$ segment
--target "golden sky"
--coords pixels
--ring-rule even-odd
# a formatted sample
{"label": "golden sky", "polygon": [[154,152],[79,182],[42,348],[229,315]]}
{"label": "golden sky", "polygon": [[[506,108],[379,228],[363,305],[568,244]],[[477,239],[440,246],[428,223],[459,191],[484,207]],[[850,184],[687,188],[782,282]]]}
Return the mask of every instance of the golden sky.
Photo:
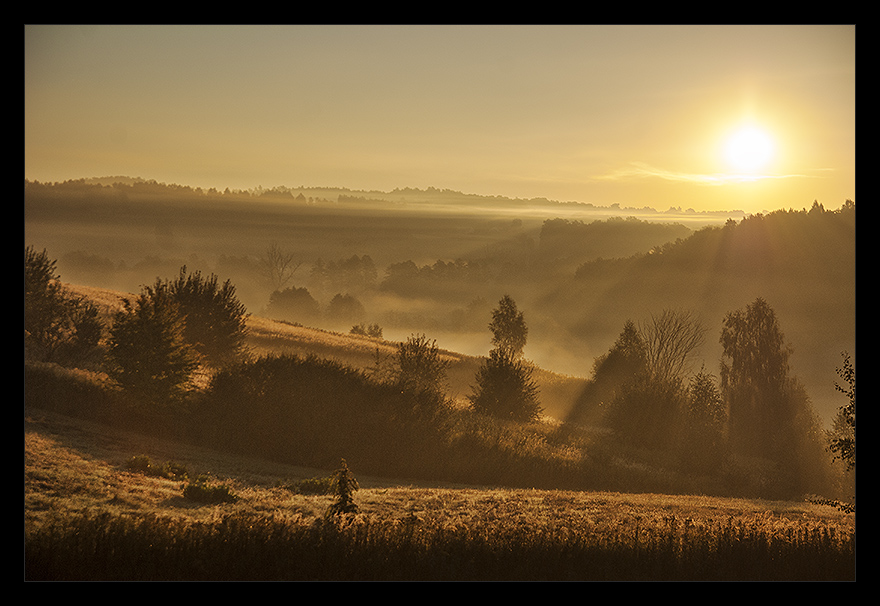
{"label": "golden sky", "polygon": [[[25,179],[44,181],[122,175],[206,188],[327,186],[386,191],[399,187],[446,188],[470,193],[655,208],[734,209],[750,211],[809,207],[815,199],[832,209],[855,197],[855,26],[324,26],[25,26]],[[728,144],[749,127],[752,135],[731,152]]]}

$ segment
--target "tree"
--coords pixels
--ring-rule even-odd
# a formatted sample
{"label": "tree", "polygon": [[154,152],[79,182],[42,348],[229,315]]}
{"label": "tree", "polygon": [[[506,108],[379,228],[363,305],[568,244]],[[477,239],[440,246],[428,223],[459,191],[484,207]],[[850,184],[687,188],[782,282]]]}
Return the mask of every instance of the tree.
{"label": "tree", "polygon": [[235,288],[229,280],[220,285],[215,274],[204,278],[199,271],[187,275],[185,265],[176,279],[168,284],[168,293],[174,300],[184,320],[184,336],[201,357],[202,362],[217,368],[239,360],[246,353],[247,319],[248,315],[245,306],[238,300]]}
{"label": "tree", "polygon": [[335,471],[331,479],[331,489],[337,500],[330,506],[325,514],[327,518],[343,514],[356,514],[360,510],[354,500],[354,492],[359,489],[359,483],[348,467],[345,459],[342,459],[340,468]]}
{"label": "tree", "polygon": [[692,469],[707,471],[715,469],[722,459],[724,452],[724,439],[727,417],[720,391],[716,385],[714,376],[707,372],[704,366],[690,381],[687,392],[687,406],[684,422],[684,433],[682,443],[682,450],[685,460],[685,465]]}
{"label": "tree", "polygon": [[763,299],[758,298],[744,309],[728,313],[724,320],[720,341],[723,348],[721,367],[721,388],[729,414],[729,433],[732,447],[762,456],[773,456],[781,445],[776,435],[789,426],[793,414],[789,408],[791,389],[788,360],[790,353],[774,311]]}
{"label": "tree", "polygon": [[476,374],[474,392],[469,398],[474,410],[480,413],[508,420],[526,422],[537,420],[543,411],[538,398],[539,387],[532,377],[533,366],[521,358],[515,358],[508,349],[496,348],[491,350],[488,357],[483,363]]}
{"label": "tree", "polygon": [[427,392],[442,397],[446,387],[446,374],[449,364],[448,360],[443,359],[440,351],[435,341],[429,341],[425,335],[413,335],[404,342],[398,344],[396,358],[397,365],[396,380],[401,389],[406,392],[417,394]]}
{"label": "tree", "polygon": [[645,359],[648,373],[653,381],[664,382],[678,382],[682,380],[694,353],[703,343],[704,328],[690,312],[682,311],[664,310],[660,315],[652,317],[640,327],[640,333],[644,347]]}
{"label": "tree", "polygon": [[644,344],[641,335],[633,320],[627,320],[622,331],[608,352],[594,359],[591,378],[578,398],[573,409],[570,420],[576,423],[603,423],[602,416],[607,413],[610,406],[622,388],[647,372]]}
{"label": "tree", "polygon": [[282,290],[277,290],[271,293],[266,313],[274,317],[306,324],[312,323],[319,319],[321,314],[320,305],[307,289],[303,287],[289,287]]}
{"label": "tree", "polygon": [[63,287],[56,272],[56,262],[49,259],[47,251],[38,252],[31,246],[25,248],[25,298],[24,303],[25,343],[29,354],[43,361],[64,364],[76,364],[86,361],[96,352],[105,326],[100,319],[97,307],[83,297],[76,296]]}
{"label": "tree", "polygon": [[353,296],[348,294],[337,294],[331,299],[327,309],[327,317],[330,322],[335,325],[348,325],[359,322],[365,314],[365,309],[359,300]]}
{"label": "tree", "polygon": [[293,254],[281,250],[277,243],[273,242],[266,250],[259,259],[259,264],[261,273],[265,281],[271,288],[273,292],[284,288],[295,272],[300,266],[302,262],[295,262]]}
{"label": "tree", "polygon": [[508,295],[504,295],[499,302],[499,306],[493,311],[492,320],[489,327],[493,335],[492,344],[512,358],[521,357],[527,338],[528,330],[524,320],[524,314],[518,310],[515,301]]}
{"label": "tree", "polygon": [[176,400],[190,387],[193,374],[198,366],[198,354],[185,338],[185,320],[167,283],[158,282],[152,287],[145,287],[134,301],[125,298],[122,309],[115,314],[110,333],[107,360],[108,375],[124,388],[161,404],[168,404]]}
{"label": "tree", "polygon": [[843,352],[843,367],[836,369],[838,376],[845,382],[845,386],[835,383],[836,390],[845,395],[848,401],[845,405],[841,406],[835,419],[834,428],[830,436],[830,449],[834,454],[835,460],[841,460],[845,463],[847,471],[854,471],[856,464],[856,449],[855,436],[856,422],[855,399],[855,370],[848,353]]}

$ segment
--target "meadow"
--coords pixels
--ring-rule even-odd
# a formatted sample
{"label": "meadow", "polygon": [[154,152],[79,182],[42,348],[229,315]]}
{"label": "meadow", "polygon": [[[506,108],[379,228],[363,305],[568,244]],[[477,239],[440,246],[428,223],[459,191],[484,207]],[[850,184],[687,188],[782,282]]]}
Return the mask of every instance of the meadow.
{"label": "meadow", "polygon": [[[333,497],[297,492],[296,483],[328,474],[328,470],[292,466],[220,452],[124,431],[46,411],[28,410],[25,416],[25,580],[133,581],[137,580],[228,581],[841,581],[855,580],[855,520],[833,508],[801,502],[663,494],[524,489],[450,484],[357,475],[361,488],[354,494],[360,513],[328,520],[323,516]],[[205,475],[230,489],[235,502],[208,505],[184,497],[185,479],[158,477],[129,469],[128,462],[137,455],[159,463],[173,461],[191,475]]]}

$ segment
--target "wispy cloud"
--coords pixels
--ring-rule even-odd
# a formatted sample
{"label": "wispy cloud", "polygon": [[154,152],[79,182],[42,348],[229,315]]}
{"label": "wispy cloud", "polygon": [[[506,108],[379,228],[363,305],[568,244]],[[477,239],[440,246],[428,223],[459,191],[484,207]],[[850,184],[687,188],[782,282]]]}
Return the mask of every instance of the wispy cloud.
{"label": "wispy cloud", "polygon": [[634,162],[628,166],[597,177],[600,180],[621,180],[645,178],[657,178],[671,181],[700,184],[709,186],[777,179],[802,178],[809,177],[803,174],[768,175],[758,174],[730,174],[726,173],[704,174],[677,172],[651,166],[644,163]]}

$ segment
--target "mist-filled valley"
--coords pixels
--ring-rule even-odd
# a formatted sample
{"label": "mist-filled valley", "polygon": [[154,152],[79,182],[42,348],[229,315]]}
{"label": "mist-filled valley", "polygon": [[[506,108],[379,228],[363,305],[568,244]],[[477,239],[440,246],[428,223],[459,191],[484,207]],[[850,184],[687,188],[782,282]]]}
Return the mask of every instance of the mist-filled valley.
{"label": "mist-filled valley", "polygon": [[[525,356],[544,369],[589,379],[595,359],[607,352],[628,320],[641,323],[669,308],[693,312],[706,329],[705,340],[690,362],[717,375],[721,351],[718,338],[724,315],[762,297],[774,308],[791,352],[792,371],[804,385],[824,423],[829,424],[839,403],[834,384],[841,351],[855,351],[855,211],[849,204],[826,209],[820,205],[748,216],[741,212],[659,211],[468,195],[439,189],[356,192],[335,188],[281,188],[244,192],[220,192],[132,179],[118,178],[50,184],[25,183],[25,243],[54,256],[62,281],[135,293],[144,285],[177,275],[182,266],[230,280],[250,314],[346,333],[354,326],[379,327],[384,338],[398,342],[417,332],[436,340],[443,349],[484,357],[491,347],[488,325],[493,307],[504,294],[512,296],[529,325]],[[547,413],[562,419],[568,411],[556,405]]]}

